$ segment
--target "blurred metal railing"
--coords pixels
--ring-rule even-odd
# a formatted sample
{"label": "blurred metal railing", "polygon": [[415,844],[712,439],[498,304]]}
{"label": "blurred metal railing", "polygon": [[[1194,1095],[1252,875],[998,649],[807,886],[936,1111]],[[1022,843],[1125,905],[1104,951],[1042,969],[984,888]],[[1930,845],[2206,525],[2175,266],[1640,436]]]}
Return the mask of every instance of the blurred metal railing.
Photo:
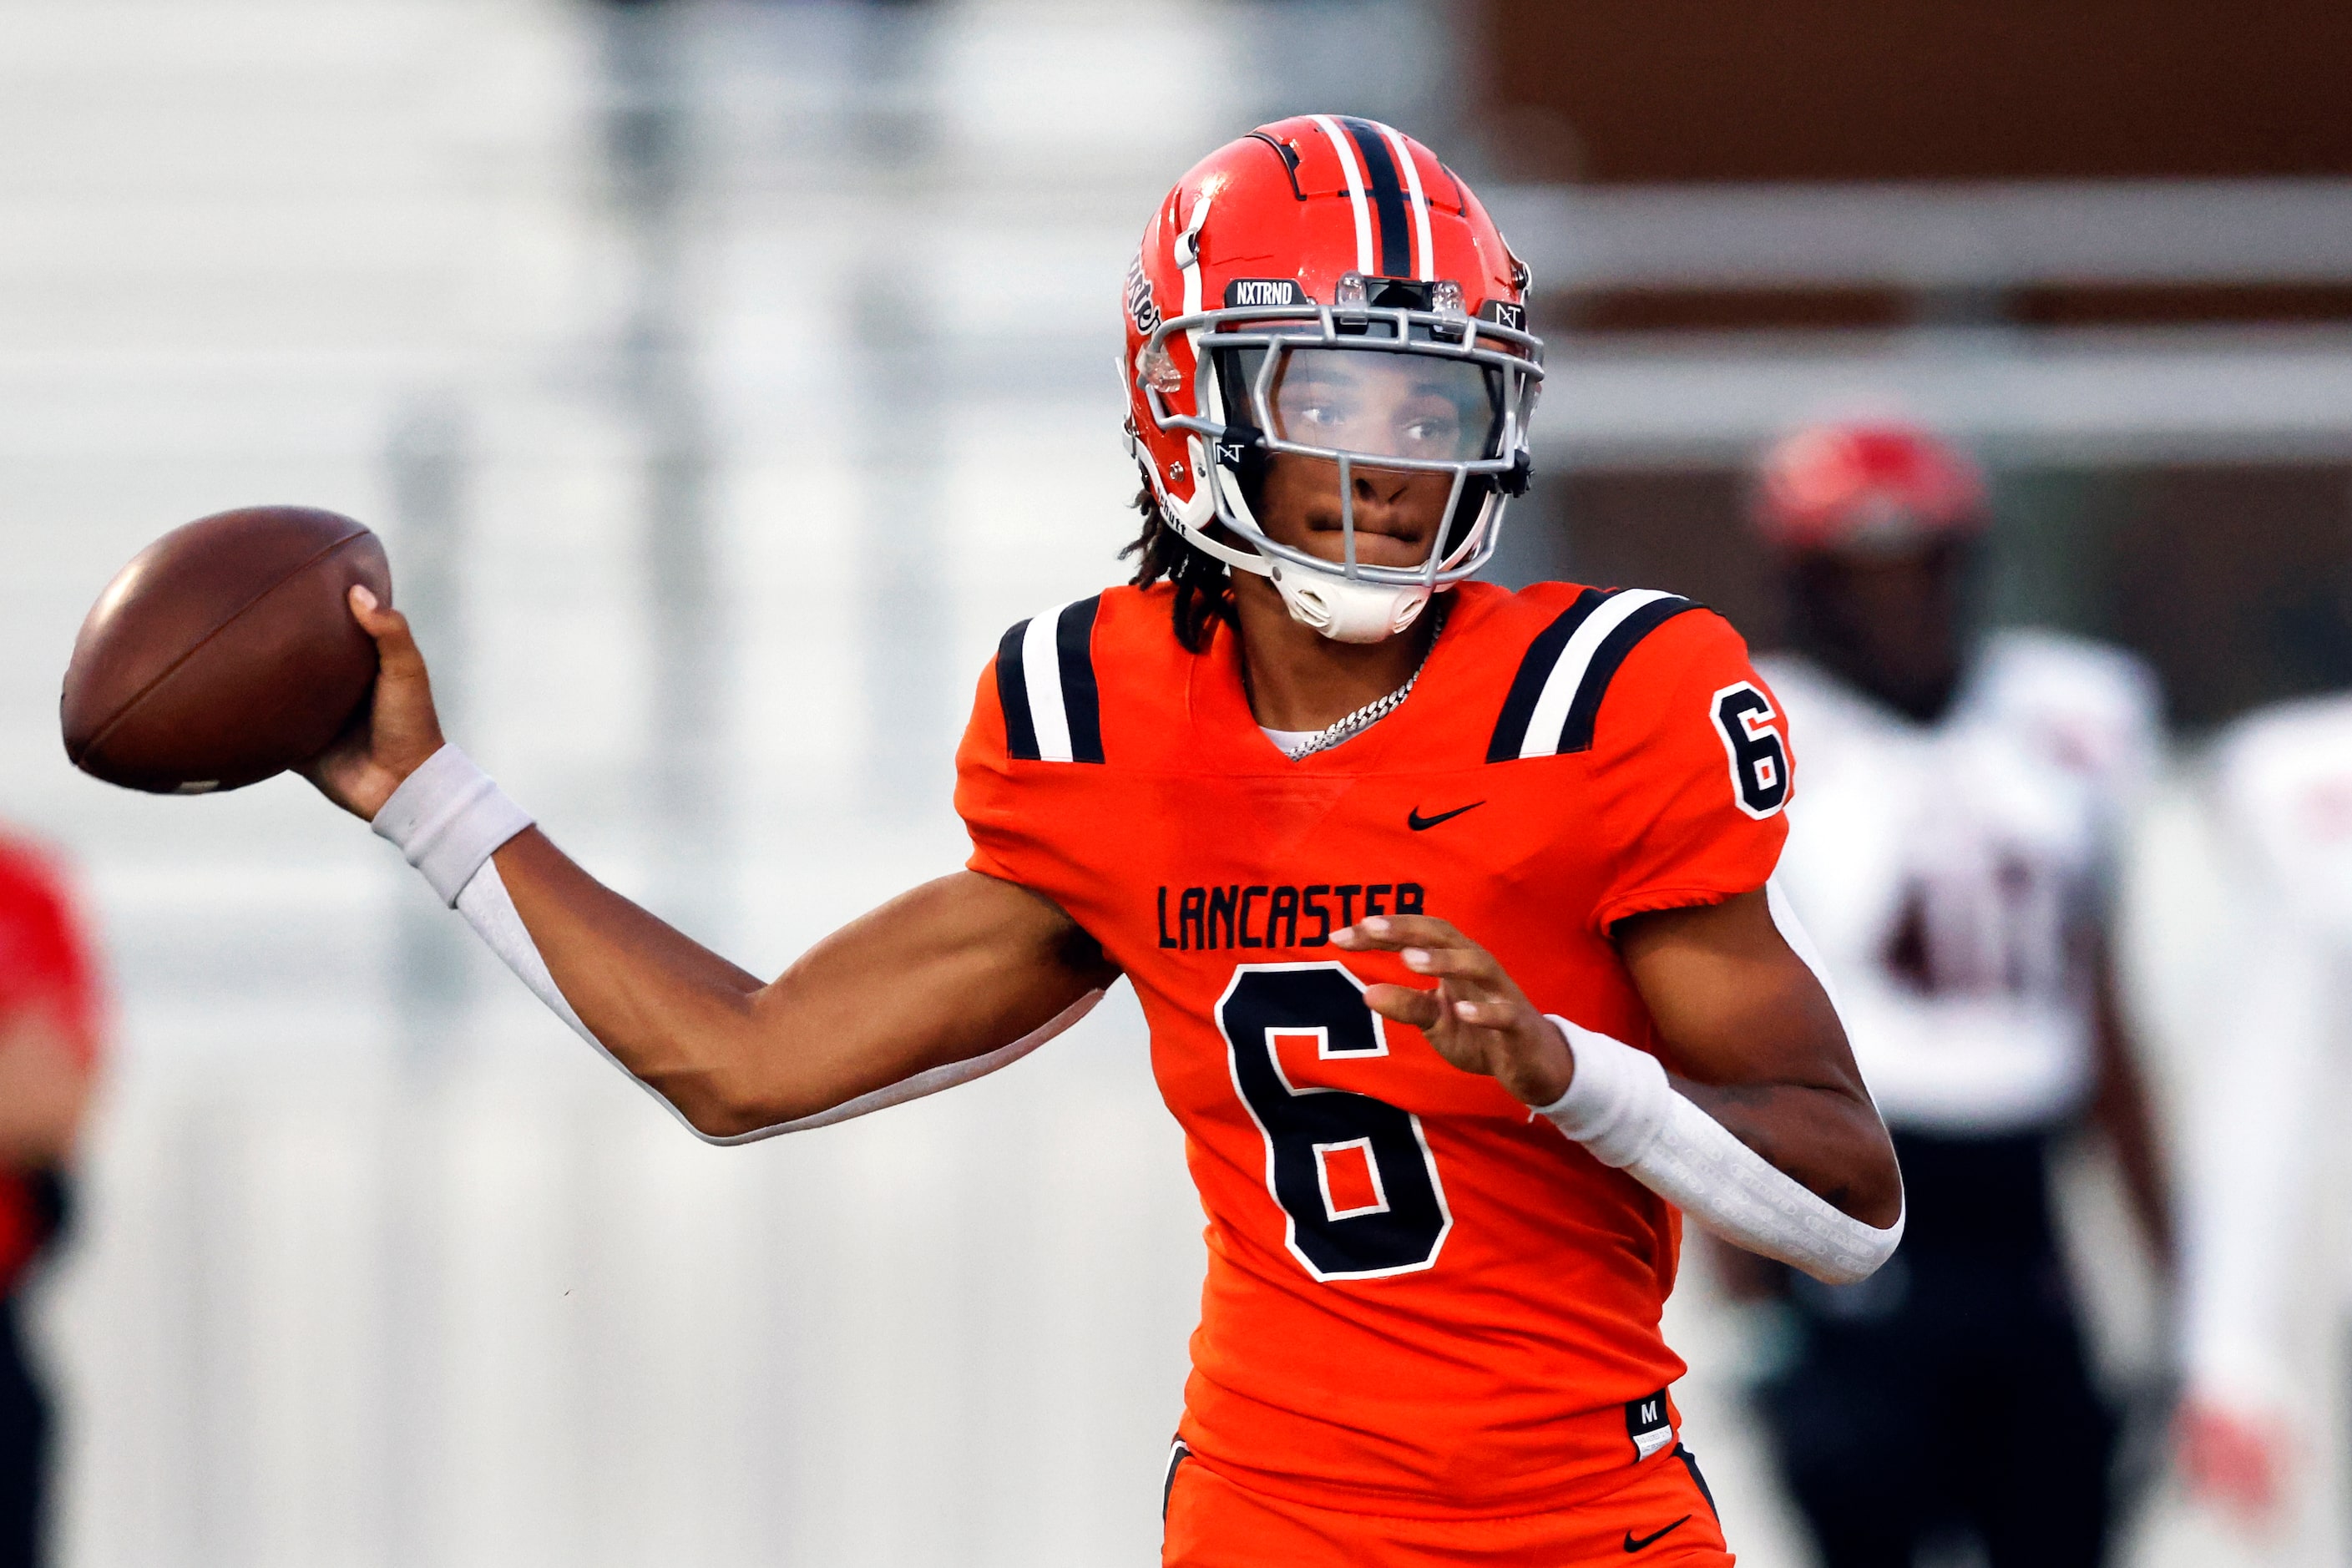
{"label": "blurred metal railing", "polygon": [[2253,283],[2352,281],[2352,180],[2314,180],[1990,184],[1964,185],[1508,186],[1490,194],[1489,205],[1542,287],[1894,286],[1923,289],[2002,289],[2037,283]]}

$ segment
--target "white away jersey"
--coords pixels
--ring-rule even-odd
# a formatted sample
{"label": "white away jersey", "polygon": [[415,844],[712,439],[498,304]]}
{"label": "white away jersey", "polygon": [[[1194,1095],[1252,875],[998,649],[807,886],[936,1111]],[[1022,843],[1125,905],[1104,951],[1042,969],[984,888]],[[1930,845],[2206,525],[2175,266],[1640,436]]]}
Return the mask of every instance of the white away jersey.
{"label": "white away jersey", "polygon": [[1932,727],[1914,722],[1800,657],[1759,660],[1801,743],[1802,776],[1788,809],[1791,834],[1777,876],[1823,952],[1860,1068],[1886,1122],[1899,1130],[1984,1136],[2048,1126],[2077,1112],[2094,1079],[2092,993],[2081,939],[2104,886],[2126,805],[2153,770],[2157,731],[2156,684],[2138,661],[2113,648],[2043,632],[2004,631],[1983,644],[1948,716]]}
{"label": "white away jersey", "polygon": [[2268,896],[2281,900],[2294,918],[2340,942],[2352,942],[2352,698],[2332,697],[2290,702],[2260,711],[2229,731],[2217,746],[2217,775],[2224,848],[2242,857]]}
{"label": "white away jersey", "polygon": [[2205,1396],[2266,1414],[2289,1405],[2298,1392],[2281,1346],[2288,1336],[2292,1284],[2313,1253],[2313,1201],[2334,1159],[2323,1129],[2340,1115],[2336,1064],[2352,973],[2352,695],[2284,702],[2242,720],[2217,739],[2212,756],[2213,846],[2225,871],[2223,913],[2203,947],[2208,1046],[2195,1065],[2194,1091],[2183,1097],[2183,1353],[2189,1382]]}

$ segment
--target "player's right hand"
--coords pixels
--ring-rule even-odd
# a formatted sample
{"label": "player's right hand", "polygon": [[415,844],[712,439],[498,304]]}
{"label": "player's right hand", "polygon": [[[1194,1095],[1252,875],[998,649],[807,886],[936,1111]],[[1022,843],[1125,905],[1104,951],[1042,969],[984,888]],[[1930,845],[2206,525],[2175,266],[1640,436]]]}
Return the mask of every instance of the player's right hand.
{"label": "player's right hand", "polygon": [[404,614],[380,604],[365,586],[353,586],[348,595],[352,616],[377,644],[380,668],[370,700],[331,747],[300,770],[329,799],[363,819],[372,820],[400,783],[444,745],[425,665]]}

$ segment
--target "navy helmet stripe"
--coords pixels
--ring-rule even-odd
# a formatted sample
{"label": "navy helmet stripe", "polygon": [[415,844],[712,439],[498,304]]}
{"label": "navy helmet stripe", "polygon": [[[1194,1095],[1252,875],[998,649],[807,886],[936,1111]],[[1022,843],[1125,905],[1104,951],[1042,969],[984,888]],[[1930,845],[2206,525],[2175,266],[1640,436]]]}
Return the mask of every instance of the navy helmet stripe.
{"label": "navy helmet stripe", "polygon": [[1599,710],[1613,676],[1635,646],[1664,622],[1698,606],[1686,598],[1668,597],[1651,602],[1630,615],[1603,638],[1588,665],[1563,724],[1557,751],[1561,753],[1587,751],[1592,746]]}
{"label": "navy helmet stripe", "polygon": [[1389,143],[1378,126],[1366,120],[1340,116],[1340,122],[1348,132],[1365,171],[1368,191],[1377,216],[1380,276],[1387,278],[1410,279],[1416,276],[1411,251],[1411,215],[1402,178]]}
{"label": "navy helmet stripe", "polygon": [[1548,679],[1570,637],[1608,596],[1599,588],[1588,588],[1533,640],[1516,674],[1490,742],[1487,761],[1494,763],[1519,757],[1528,725]]}
{"label": "navy helmet stripe", "polygon": [[1056,641],[1063,700],[1067,721],[1072,762],[1101,763],[1105,761],[1101,734],[1098,689],[1091,657],[1091,637],[1099,606],[1099,595],[1073,603],[1061,612],[1056,625]]}

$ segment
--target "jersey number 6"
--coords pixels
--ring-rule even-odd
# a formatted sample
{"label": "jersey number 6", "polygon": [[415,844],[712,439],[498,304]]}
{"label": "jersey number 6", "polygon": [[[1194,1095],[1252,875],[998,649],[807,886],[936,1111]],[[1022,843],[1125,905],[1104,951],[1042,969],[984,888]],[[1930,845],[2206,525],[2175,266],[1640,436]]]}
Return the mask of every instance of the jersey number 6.
{"label": "jersey number 6", "polygon": [[1712,713],[1727,752],[1737,803],[1744,815],[1761,820],[1779,811],[1786,801],[1790,783],[1786,747],[1779,725],[1781,717],[1756,685],[1743,680],[1713,694]]}
{"label": "jersey number 6", "polygon": [[1364,1005],[1362,984],[1337,962],[1239,966],[1216,1009],[1234,1084],[1265,1141],[1268,1191],[1287,1217],[1286,1247],[1318,1280],[1376,1278],[1423,1269],[1433,1264],[1452,1223],[1435,1164],[1418,1118],[1371,1096],[1328,1088],[1294,1086],[1282,1068],[1277,1042],[1288,1037],[1323,1060],[1384,1057],[1388,1051],[1380,1019]]}

